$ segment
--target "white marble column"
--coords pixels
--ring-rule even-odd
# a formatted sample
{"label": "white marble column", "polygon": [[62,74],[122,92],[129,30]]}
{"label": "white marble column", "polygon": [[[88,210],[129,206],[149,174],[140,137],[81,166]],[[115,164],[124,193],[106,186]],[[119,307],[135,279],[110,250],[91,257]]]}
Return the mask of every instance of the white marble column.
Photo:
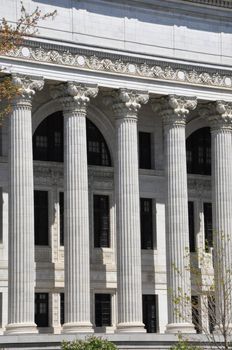
{"label": "white marble column", "polygon": [[86,128],[86,120],[87,106],[91,97],[95,97],[98,91],[97,86],[83,85],[71,82],[59,86],[53,93],[53,97],[59,97],[63,106],[64,122],[64,222],[65,228],[64,232],[65,266],[65,323],[63,327],[63,332],[68,333],[72,333],[83,332],[81,333],[94,332],[90,320],[90,272],[89,249],[89,219],[88,196],[88,178],[87,155]]}
{"label": "white marble column", "polygon": [[188,270],[189,262],[189,245],[188,222],[188,205],[187,182],[186,156],[185,135],[185,129],[186,119],[190,109],[194,109],[197,103],[195,98],[188,98],[171,95],[154,102],[153,107],[163,118],[165,145],[165,168],[166,190],[166,246],[167,266],[168,288],[168,318],[167,333],[174,333],[180,332],[187,333],[195,333],[191,318],[191,291],[190,274]]}
{"label": "white marble column", "polygon": [[5,334],[33,333],[37,332],[36,326],[34,322],[34,295],[35,273],[34,250],[34,218],[33,171],[31,110],[32,106],[31,100],[36,90],[41,90],[44,84],[42,79],[15,75],[12,80],[19,88],[20,94],[13,104],[13,109],[9,123],[9,191],[10,195],[9,206],[9,248],[8,259],[9,263],[8,270],[8,323]]}
{"label": "white marble column", "polygon": [[142,298],[141,275],[141,255],[140,232],[139,185],[138,160],[137,116],[138,112],[142,104],[148,102],[148,93],[144,92],[135,92],[123,89],[118,92],[113,106],[116,118],[117,148],[117,158],[115,167],[116,193],[117,229],[117,255],[118,301],[118,319],[117,332],[145,332],[144,325],[142,321]]}
{"label": "white marble column", "polygon": [[223,101],[218,101],[210,106],[210,113],[209,120],[211,128],[212,150],[212,198],[213,218],[214,252],[215,285],[215,289],[217,321],[222,324],[224,317],[226,326],[231,332],[232,328],[232,103],[228,103]]}

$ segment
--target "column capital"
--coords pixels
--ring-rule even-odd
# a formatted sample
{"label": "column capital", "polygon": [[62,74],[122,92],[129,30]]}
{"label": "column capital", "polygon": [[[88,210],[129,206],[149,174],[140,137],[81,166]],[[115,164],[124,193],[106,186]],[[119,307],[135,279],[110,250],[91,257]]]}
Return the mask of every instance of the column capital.
{"label": "column capital", "polygon": [[116,119],[121,119],[126,118],[133,119],[137,120],[137,116],[138,112],[141,107],[142,104],[146,104],[148,102],[149,96],[148,92],[146,91],[141,91],[125,89],[118,89],[120,90],[114,92],[112,95],[113,108],[115,115]]}
{"label": "column capital", "polygon": [[96,97],[98,92],[98,86],[94,84],[83,84],[75,82],[66,82],[68,83],[63,83],[54,87],[51,91],[51,95],[53,99],[58,99],[62,105],[65,113],[70,112],[78,111],[85,115],[86,115],[87,106],[90,101],[90,98]]}
{"label": "column capital", "polygon": [[152,107],[155,113],[159,113],[163,120],[164,125],[185,125],[187,116],[190,110],[194,110],[197,105],[197,97],[189,97],[173,95],[169,95],[158,99],[154,99],[152,103]]}
{"label": "column capital", "polygon": [[20,74],[12,74],[12,82],[17,88],[18,86],[19,92],[18,97],[14,100],[13,104],[19,104],[23,102],[27,102],[29,106],[31,103],[31,101],[36,92],[41,90],[44,86],[44,81],[43,77],[33,76],[28,76]]}
{"label": "column capital", "polygon": [[212,131],[221,130],[228,131],[232,131],[232,102],[228,102],[221,100],[219,100],[212,103],[207,104],[205,108],[204,106],[201,113],[202,117],[203,117],[207,118],[210,124],[211,128]]}

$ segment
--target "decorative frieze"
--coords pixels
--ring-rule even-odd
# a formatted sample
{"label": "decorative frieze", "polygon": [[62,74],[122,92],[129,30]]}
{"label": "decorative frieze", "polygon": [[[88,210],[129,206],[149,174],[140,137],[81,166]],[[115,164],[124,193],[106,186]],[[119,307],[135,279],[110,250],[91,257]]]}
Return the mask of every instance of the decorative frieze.
{"label": "decorative frieze", "polygon": [[122,75],[135,76],[138,78],[146,78],[164,81],[169,81],[193,85],[198,85],[205,86],[228,89],[232,89],[232,73],[209,68],[208,69],[197,66],[182,65],[173,63],[156,61],[151,59],[137,58],[107,53],[103,54],[100,52],[79,48],[71,48],[67,49],[61,46],[45,44],[40,44],[33,42],[28,42],[28,45],[19,47],[17,49],[6,54],[9,57],[15,58],[26,61],[30,61],[62,66],[74,67],[83,70],[106,72]]}

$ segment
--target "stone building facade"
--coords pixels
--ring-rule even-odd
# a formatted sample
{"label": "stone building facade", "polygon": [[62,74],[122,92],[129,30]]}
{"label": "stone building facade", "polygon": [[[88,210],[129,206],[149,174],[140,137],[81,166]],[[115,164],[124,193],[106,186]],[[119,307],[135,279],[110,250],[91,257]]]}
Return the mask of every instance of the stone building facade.
{"label": "stone building facade", "polygon": [[[203,298],[207,297],[191,291],[191,277],[186,265],[190,257],[198,257],[199,250],[207,262],[208,270],[213,277],[213,250],[224,252],[223,268],[231,267],[232,245],[218,234],[213,242],[213,230],[227,237],[232,233],[232,184],[231,134],[232,130],[232,51],[231,2],[216,0],[184,1],[180,0],[76,1],[27,0],[24,5],[31,11],[37,4],[44,13],[56,9],[58,14],[54,20],[42,23],[37,36],[28,40],[16,50],[0,57],[0,65],[21,90],[21,96],[14,101],[12,114],[1,126],[0,186],[1,190],[0,290],[2,346],[14,348],[17,339],[17,346],[22,348],[30,342],[33,349],[43,348],[45,342],[54,350],[62,339],[71,339],[78,334],[104,333],[119,344],[121,349],[148,348],[164,349],[170,345],[178,332],[194,335],[196,331],[191,311],[191,299],[186,304],[184,310],[172,298],[180,292],[195,298],[199,305],[198,316],[205,328],[211,326]],[[0,1],[2,15],[14,23],[20,14],[20,4],[15,0]],[[215,295],[216,301],[220,299],[220,288]],[[197,267],[201,269],[201,259],[197,258]]]}

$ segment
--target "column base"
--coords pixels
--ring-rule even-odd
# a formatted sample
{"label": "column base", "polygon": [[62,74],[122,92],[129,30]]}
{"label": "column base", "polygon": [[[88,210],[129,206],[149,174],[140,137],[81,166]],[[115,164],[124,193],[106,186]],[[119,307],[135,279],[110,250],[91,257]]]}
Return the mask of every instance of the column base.
{"label": "column base", "polygon": [[94,332],[92,324],[89,322],[74,322],[72,323],[66,323],[63,325],[62,332],[63,333],[67,334],[68,333],[92,333]]}
{"label": "column base", "polygon": [[196,333],[196,331],[194,325],[191,323],[172,323],[167,325],[165,333],[174,334],[182,333],[187,334],[192,334]]}
{"label": "column base", "polygon": [[146,333],[146,329],[144,328],[144,324],[142,323],[134,322],[136,323],[130,322],[126,323],[126,322],[124,323],[119,323],[117,326],[117,330],[116,328],[115,333]]}
{"label": "column base", "polygon": [[[219,327],[218,324],[213,331],[213,334],[218,335],[222,335],[222,332],[223,326],[221,323]],[[227,325],[226,323],[226,326],[228,334],[231,334],[232,330],[232,323],[228,323]]]}
{"label": "column base", "polygon": [[12,323],[14,324],[9,324],[6,326],[6,330],[4,332],[5,335],[9,335],[28,334],[37,334],[38,332],[38,331],[37,327],[35,323]]}

